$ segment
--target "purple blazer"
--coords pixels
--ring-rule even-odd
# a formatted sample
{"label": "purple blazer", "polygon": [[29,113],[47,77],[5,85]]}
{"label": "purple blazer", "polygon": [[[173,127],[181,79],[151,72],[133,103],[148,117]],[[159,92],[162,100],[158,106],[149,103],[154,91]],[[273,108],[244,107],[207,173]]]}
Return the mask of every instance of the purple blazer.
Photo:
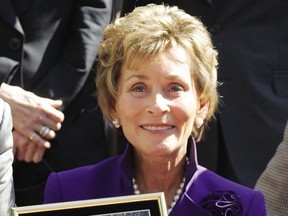
{"label": "purple blazer", "polygon": [[[195,143],[193,139],[189,139],[188,151],[189,153],[189,164],[186,176],[185,190],[181,195],[169,216],[179,216],[192,215],[201,216],[226,215],[222,212],[233,211],[235,216],[241,215],[250,216],[266,216],[264,198],[261,192],[249,188],[238,184],[223,178],[201,166],[197,162]],[[45,195],[45,203],[50,203],[90,199],[118,196],[130,195],[134,194],[132,178],[134,176],[132,167],[133,147],[130,144],[123,155],[107,159],[97,164],[74,169],[57,173],[51,173],[46,184]]]}

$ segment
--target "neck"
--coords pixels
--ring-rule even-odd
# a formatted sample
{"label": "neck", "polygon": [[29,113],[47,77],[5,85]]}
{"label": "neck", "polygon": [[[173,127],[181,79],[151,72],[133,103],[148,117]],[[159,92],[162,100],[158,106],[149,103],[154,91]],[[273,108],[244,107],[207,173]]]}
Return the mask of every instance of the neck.
{"label": "neck", "polygon": [[182,183],[184,178],[187,166],[186,157],[183,156],[182,158],[172,160],[170,159],[162,159],[164,158],[152,159],[150,158],[145,160],[139,156],[135,161],[135,181],[137,182],[137,186],[140,193],[145,193],[164,192],[166,200],[167,206],[171,207],[170,206],[173,201],[181,183]]}

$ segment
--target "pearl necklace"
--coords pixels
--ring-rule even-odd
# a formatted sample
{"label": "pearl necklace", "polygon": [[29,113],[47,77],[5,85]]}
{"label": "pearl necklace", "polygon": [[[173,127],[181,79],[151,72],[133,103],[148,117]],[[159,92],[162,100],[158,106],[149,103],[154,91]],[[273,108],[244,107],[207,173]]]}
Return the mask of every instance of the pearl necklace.
{"label": "pearl necklace", "polygon": [[[185,183],[186,177],[184,176],[181,183],[179,184],[179,188],[178,188],[170,205],[170,206],[167,211],[169,215],[175,205],[179,198],[181,193],[182,193]],[[136,195],[141,194],[140,190],[139,189],[137,182],[136,184],[136,180],[134,177],[132,178],[134,194]],[[186,161],[188,167],[189,162],[188,158],[186,158]]]}
{"label": "pearl necklace", "polygon": [[[179,186],[179,187],[176,192],[172,201],[169,208],[168,209],[168,213],[169,215],[172,210],[172,209],[175,205],[180,196],[181,192],[182,193],[185,182],[185,177],[183,177],[182,181]],[[133,184],[134,194],[137,195],[141,193],[138,186],[136,182],[136,180],[134,177],[132,180]]]}

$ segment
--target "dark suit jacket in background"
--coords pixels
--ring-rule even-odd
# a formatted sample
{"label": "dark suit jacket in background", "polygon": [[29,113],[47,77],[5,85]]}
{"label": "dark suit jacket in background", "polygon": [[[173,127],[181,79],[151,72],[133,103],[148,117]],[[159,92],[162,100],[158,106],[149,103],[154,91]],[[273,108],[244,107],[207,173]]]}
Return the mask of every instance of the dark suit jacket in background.
{"label": "dark suit jacket in background", "polygon": [[[218,121],[210,124],[211,129],[206,135],[206,141],[198,144],[200,163],[226,177],[230,177],[222,168],[231,163],[236,179],[241,183],[253,187],[257,179],[263,171],[282,139],[284,129],[288,116],[288,2],[281,0],[270,1],[248,0],[212,0],[212,6],[206,0],[167,0],[161,1],[137,0],[124,0],[123,12],[131,11],[135,5],[144,5],[151,2],[158,3],[163,2],[178,6],[190,14],[199,17],[207,26],[211,34],[215,46],[219,53],[219,66],[218,75],[219,81],[223,83],[218,90],[223,97],[219,110]],[[229,159],[221,161],[225,157],[225,150],[228,154]],[[218,132],[217,128],[222,130]]]}
{"label": "dark suit jacket in background", "polygon": [[52,148],[46,151],[43,161],[39,164],[30,164],[17,161],[14,165],[14,175],[16,191],[16,201],[18,205],[26,205],[42,203],[43,199],[43,191],[47,176],[54,170],[58,171],[96,162],[108,157],[108,148],[105,142],[103,119],[97,105],[95,94],[96,89],[94,81],[95,71],[93,67],[99,43],[102,38],[103,29],[111,21],[112,0],[2,0],[0,10],[0,79],[9,84],[19,86],[40,96],[56,99],[61,99],[65,102],[63,108],[65,119],[61,130],[52,142]]}

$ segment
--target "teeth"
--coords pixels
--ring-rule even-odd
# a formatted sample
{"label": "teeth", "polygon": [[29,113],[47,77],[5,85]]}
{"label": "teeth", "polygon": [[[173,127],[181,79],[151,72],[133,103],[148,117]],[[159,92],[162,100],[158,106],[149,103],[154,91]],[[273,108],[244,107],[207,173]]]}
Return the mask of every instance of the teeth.
{"label": "teeth", "polygon": [[174,126],[143,126],[144,129],[154,131],[161,131],[170,129]]}

